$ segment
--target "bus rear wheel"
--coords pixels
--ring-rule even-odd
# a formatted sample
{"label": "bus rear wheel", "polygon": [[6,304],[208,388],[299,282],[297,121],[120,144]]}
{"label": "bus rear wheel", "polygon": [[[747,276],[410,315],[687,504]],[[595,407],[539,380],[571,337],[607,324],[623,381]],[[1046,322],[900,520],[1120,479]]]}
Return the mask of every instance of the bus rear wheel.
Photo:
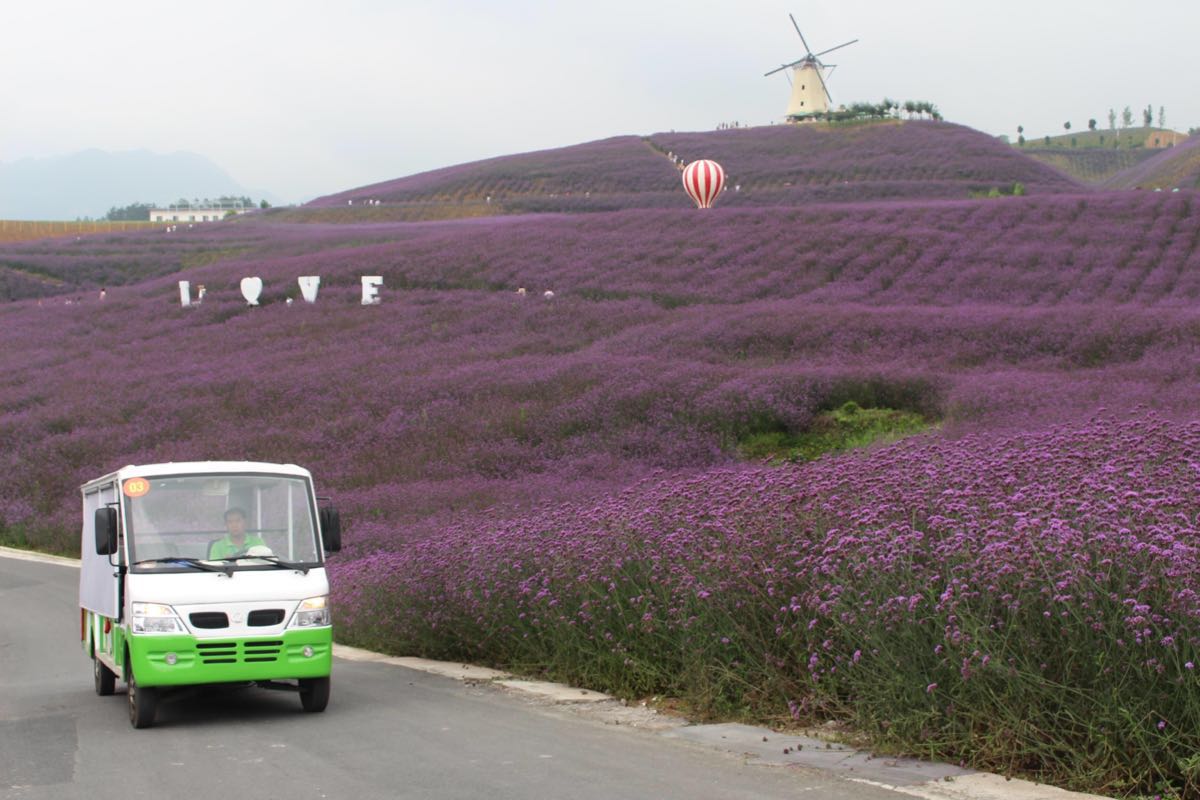
{"label": "bus rear wheel", "polygon": [[115,673],[111,670],[93,655],[93,664],[95,691],[99,696],[108,696],[114,694],[116,678]]}

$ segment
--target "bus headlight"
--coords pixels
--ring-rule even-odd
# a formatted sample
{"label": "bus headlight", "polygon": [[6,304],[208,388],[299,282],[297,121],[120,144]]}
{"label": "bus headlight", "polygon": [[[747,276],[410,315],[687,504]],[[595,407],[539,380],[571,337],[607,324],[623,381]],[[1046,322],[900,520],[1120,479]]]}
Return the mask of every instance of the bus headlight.
{"label": "bus headlight", "polygon": [[327,595],[304,599],[299,605],[290,624],[290,627],[307,627],[328,626],[332,623]]}
{"label": "bus headlight", "polygon": [[146,634],[173,634],[186,632],[183,625],[171,606],[162,604],[137,602],[132,602],[131,607],[131,627],[133,633]]}

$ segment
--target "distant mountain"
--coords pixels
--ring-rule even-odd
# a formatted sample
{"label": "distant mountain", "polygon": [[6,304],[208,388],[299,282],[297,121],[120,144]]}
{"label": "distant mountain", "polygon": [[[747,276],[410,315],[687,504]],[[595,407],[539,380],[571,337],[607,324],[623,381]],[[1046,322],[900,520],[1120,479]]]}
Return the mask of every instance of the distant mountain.
{"label": "distant mountain", "polygon": [[168,203],[180,198],[200,198],[224,195],[248,195],[258,200],[262,195],[249,192],[218,166],[203,156],[187,152],[159,154],[144,150],[113,152],[90,149],[66,156],[23,160],[0,164],[0,219],[54,220],[104,216],[110,208],[124,206],[136,202]]}

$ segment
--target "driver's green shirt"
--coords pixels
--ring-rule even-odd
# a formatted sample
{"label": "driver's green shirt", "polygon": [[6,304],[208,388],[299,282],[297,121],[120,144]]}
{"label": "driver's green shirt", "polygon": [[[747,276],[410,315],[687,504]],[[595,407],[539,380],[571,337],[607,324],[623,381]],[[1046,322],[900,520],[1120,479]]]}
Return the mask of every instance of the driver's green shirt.
{"label": "driver's green shirt", "polygon": [[243,544],[239,546],[234,543],[228,535],[212,543],[209,552],[209,559],[219,559],[226,558],[254,546],[266,546],[265,541],[257,535],[247,533]]}

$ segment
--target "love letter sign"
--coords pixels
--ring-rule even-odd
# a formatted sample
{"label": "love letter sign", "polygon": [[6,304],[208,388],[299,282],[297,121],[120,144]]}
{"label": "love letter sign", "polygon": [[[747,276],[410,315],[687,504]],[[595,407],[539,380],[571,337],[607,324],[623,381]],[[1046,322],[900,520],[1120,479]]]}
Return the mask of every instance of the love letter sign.
{"label": "love letter sign", "polygon": [[249,305],[254,306],[258,305],[258,300],[261,294],[263,286],[263,280],[259,277],[246,277],[241,280],[241,293]]}

